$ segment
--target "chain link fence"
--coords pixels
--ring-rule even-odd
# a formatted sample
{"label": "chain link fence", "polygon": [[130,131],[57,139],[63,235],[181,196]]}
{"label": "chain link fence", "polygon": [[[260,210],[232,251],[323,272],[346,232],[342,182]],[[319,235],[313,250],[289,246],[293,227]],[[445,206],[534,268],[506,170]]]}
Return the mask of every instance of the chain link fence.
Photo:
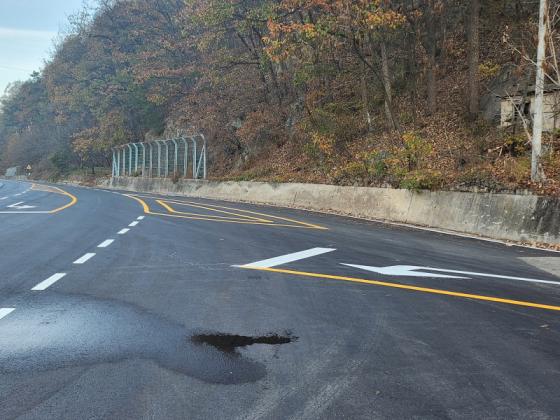
{"label": "chain link fence", "polygon": [[176,138],[161,140],[154,140],[149,142],[131,143],[112,148],[112,177],[129,176],[137,176],[153,178],[180,177],[188,178],[192,175],[192,179],[207,179],[207,147],[205,138],[201,133],[193,136],[181,136]]}

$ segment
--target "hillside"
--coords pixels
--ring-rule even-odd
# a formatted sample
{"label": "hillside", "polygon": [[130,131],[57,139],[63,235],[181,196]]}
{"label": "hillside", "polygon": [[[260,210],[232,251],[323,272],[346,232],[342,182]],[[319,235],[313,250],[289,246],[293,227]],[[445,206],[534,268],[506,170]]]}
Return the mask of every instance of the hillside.
{"label": "hillside", "polygon": [[[518,0],[402,0],[396,1],[266,0],[241,1],[217,0],[104,0],[93,10],[86,10],[70,19],[71,28],[43,69],[10,89],[3,98],[0,119],[0,169],[33,164],[35,177],[62,177],[78,168],[108,167],[111,147],[125,143],[173,136],[179,130],[202,130],[210,141],[210,177],[217,179],[296,181],[356,185],[382,185],[412,189],[479,188],[492,191],[530,189],[538,193],[557,194],[560,183],[559,132],[554,128],[545,135],[544,183],[530,183],[530,121],[524,127],[523,111],[506,127],[500,127],[500,107],[505,97],[526,99],[535,80],[531,60],[535,55],[537,4]],[[550,1],[549,76],[554,83],[558,1]]]}

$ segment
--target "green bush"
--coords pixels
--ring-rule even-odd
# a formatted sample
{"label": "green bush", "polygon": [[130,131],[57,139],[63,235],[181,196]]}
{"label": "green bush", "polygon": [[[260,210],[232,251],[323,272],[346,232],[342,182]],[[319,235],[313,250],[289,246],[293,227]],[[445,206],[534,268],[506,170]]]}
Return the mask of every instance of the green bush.
{"label": "green bush", "polygon": [[443,175],[439,171],[433,170],[418,170],[407,173],[400,182],[399,187],[405,189],[417,191],[420,190],[433,190],[439,188],[443,185],[444,181]]}

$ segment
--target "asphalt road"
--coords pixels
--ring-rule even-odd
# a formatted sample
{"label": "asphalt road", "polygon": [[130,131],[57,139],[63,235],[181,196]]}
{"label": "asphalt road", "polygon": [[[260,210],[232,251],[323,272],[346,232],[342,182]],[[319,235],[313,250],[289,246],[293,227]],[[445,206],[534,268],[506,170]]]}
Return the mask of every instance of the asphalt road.
{"label": "asphalt road", "polygon": [[39,419],[348,418],[560,418],[560,277],[560,254],[395,226],[299,211],[188,198],[124,193],[72,187],[50,187],[0,179],[0,419]]}

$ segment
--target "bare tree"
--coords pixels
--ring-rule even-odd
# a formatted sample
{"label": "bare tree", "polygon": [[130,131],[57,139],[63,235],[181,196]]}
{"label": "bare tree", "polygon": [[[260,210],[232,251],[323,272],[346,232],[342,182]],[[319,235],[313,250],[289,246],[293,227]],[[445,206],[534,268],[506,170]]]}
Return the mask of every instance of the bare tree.
{"label": "bare tree", "polygon": [[468,76],[468,95],[469,99],[468,108],[470,118],[474,119],[477,117],[479,109],[479,51],[480,47],[479,42],[480,0],[471,0],[470,5],[470,13],[468,35],[468,63],[469,67]]}

